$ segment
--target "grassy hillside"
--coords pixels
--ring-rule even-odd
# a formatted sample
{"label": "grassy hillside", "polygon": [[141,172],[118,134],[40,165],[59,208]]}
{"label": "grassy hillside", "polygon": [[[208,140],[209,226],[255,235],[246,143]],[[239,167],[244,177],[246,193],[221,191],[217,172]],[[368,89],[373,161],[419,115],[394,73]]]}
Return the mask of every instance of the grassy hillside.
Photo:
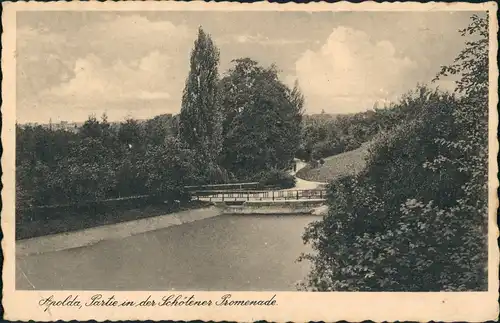
{"label": "grassy hillside", "polygon": [[312,169],[309,165],[305,167],[297,172],[297,177],[310,181],[324,182],[328,182],[333,179],[358,172],[365,167],[365,156],[367,155],[369,143],[366,143],[357,149],[344,153],[325,158],[325,165]]}

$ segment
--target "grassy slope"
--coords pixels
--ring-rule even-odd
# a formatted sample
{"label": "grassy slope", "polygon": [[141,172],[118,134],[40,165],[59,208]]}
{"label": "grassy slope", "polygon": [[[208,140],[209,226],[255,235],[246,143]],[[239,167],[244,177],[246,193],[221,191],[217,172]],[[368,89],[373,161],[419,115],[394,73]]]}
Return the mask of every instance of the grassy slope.
{"label": "grassy slope", "polygon": [[330,180],[361,171],[365,165],[365,157],[368,153],[368,148],[369,144],[365,142],[362,146],[355,150],[332,156],[325,159],[325,164],[314,169],[311,169],[310,166],[307,166],[297,172],[297,177],[308,181],[327,182],[332,181]]}

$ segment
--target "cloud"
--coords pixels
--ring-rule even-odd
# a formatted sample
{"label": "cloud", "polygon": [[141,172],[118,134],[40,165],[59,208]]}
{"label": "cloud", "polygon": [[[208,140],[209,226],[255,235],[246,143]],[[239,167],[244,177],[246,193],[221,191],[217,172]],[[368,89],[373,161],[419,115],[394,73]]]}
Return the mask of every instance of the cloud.
{"label": "cloud", "polygon": [[[463,40],[455,30],[467,26],[470,13],[427,12],[345,13],[320,12],[309,14],[294,12],[245,13],[225,12],[102,12],[49,11],[43,12],[19,12],[17,16],[17,118],[24,120],[47,120],[58,115],[63,120],[83,119],[91,112],[107,110],[110,119],[120,119],[127,114],[139,117],[147,117],[162,113],[179,111],[183,88],[189,69],[189,56],[200,24],[210,34],[221,51],[221,73],[231,66],[233,58],[250,57],[265,66],[276,63],[282,72],[281,76],[291,87],[297,78],[306,98],[306,112],[315,113],[324,109],[328,112],[348,112],[359,111],[372,107],[375,101],[383,102],[414,87],[417,82],[429,82],[442,64],[449,64],[463,46]],[[442,88],[452,88],[454,84],[450,81],[439,83]]]}
{"label": "cloud", "polygon": [[167,19],[157,19],[140,14],[123,12],[117,13],[110,12],[85,16],[60,14],[55,18],[74,19],[82,24],[61,23],[25,16],[24,24],[17,29],[17,64],[18,116],[19,120],[48,120],[47,111],[51,111],[49,117],[70,120],[76,118],[81,119],[95,111],[108,111],[111,118],[120,119],[128,113],[138,117],[178,110],[178,104],[184,83],[185,71],[189,64],[189,51],[197,32],[181,22],[173,22]]}
{"label": "cloud", "polygon": [[338,27],[333,30],[324,43],[318,50],[308,50],[297,60],[295,65],[296,73],[307,100],[310,111],[315,112],[327,108],[329,112],[342,113],[362,111],[371,108],[376,101],[383,101],[392,99],[406,91],[413,85],[411,75],[418,69],[418,65],[408,57],[400,55],[394,45],[388,41],[373,41],[365,32],[350,28]]}
{"label": "cloud", "polygon": [[263,36],[262,34],[257,34],[253,35],[249,34],[245,34],[229,35],[215,39],[217,43],[227,44],[228,43],[249,44],[272,45],[288,45],[301,44],[310,42],[310,40],[296,39],[271,38],[267,36]]}
{"label": "cloud", "polygon": [[104,21],[83,26],[78,33],[78,37],[88,40],[90,46],[105,51],[110,51],[110,42],[111,40],[114,48],[123,49],[132,47],[136,50],[142,48],[148,49],[169,46],[173,42],[190,39],[194,33],[185,25],[181,24],[177,25],[167,20],[153,21],[143,16],[136,14],[131,15],[115,16],[111,16]]}
{"label": "cloud", "polygon": [[[144,100],[157,100],[170,98],[171,94],[179,89],[169,89],[180,74],[178,66],[170,66],[171,57],[175,57],[189,48],[196,33],[183,24],[175,24],[167,20],[153,20],[137,14],[121,13],[110,13],[91,16],[86,24],[61,28],[57,23],[53,25],[48,21],[33,20],[30,24],[19,27],[17,31],[17,87],[22,95],[18,101],[28,101],[43,105],[52,99],[67,100],[68,107],[81,106],[103,101],[122,101],[127,98],[136,98]],[[180,58],[177,65],[188,66]]]}
{"label": "cloud", "polygon": [[43,94],[50,97],[55,97],[65,100],[82,102],[86,104],[119,101],[132,99],[153,100],[170,98],[170,94],[166,91],[168,87],[167,71],[171,58],[156,51],[153,51],[146,56],[128,63],[118,59],[111,65],[104,64],[98,56],[90,54],[75,61],[73,72],[74,76],[47,90]]}
{"label": "cloud", "polygon": [[171,95],[169,93],[165,92],[157,92],[143,91],[139,91],[136,97],[140,99],[147,100],[153,100],[170,99],[171,97]]}
{"label": "cloud", "polygon": [[49,47],[49,44],[60,43],[64,42],[65,38],[63,36],[50,32],[46,27],[36,28],[25,26],[20,28],[16,32],[16,40],[17,38],[16,46],[18,50],[34,44],[34,43],[39,44],[43,46]]}

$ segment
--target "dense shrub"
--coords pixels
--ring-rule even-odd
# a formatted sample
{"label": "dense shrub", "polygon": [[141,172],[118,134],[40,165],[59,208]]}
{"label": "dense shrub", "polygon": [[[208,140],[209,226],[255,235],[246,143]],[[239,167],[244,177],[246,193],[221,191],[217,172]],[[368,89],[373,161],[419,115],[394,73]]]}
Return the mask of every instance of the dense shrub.
{"label": "dense shrub", "polygon": [[370,112],[348,115],[341,115],[334,117],[325,114],[309,116],[305,116],[303,122],[300,150],[299,148],[296,153],[297,158],[308,161],[312,159],[324,158],[335,155],[358,148],[363,143],[369,140],[380,130],[381,126],[376,126],[379,120],[377,114],[371,110]]}
{"label": "dense shrub", "polygon": [[345,144],[341,143],[337,143],[330,141],[323,141],[315,144],[312,149],[312,153],[311,155],[312,159],[318,159],[334,155],[341,153],[345,151]]}
{"label": "dense shrub", "polygon": [[370,149],[365,170],[356,176],[345,177],[329,185],[329,213],[323,220],[309,226],[303,239],[312,244],[317,253],[303,257],[312,261],[313,268],[303,288],[324,291],[336,290],[399,291],[486,290],[487,286],[488,189],[487,185],[488,83],[488,19],[473,16],[470,26],[461,32],[463,36],[471,34],[476,38],[466,42],[466,47],[451,66],[443,67],[438,77],[454,74],[460,75],[456,89],[456,96],[420,87],[416,92],[403,98],[396,107],[405,114],[400,125],[387,132],[379,133]]}
{"label": "dense shrub", "polygon": [[450,74],[459,76],[456,86],[456,96],[420,88],[413,94],[405,97],[398,103],[399,111],[406,111],[402,124],[388,132],[380,133],[372,146],[365,170],[356,176],[346,177],[329,185],[329,212],[325,219],[310,226],[304,236],[305,242],[311,242],[317,253],[303,257],[312,261],[313,269],[303,287],[315,290],[421,291],[464,290],[485,290],[487,286],[488,188],[487,184],[488,128],[488,19],[473,16],[470,26],[461,32],[463,36],[472,34],[475,38],[466,42],[466,47],[451,66],[443,67],[437,78]]}
{"label": "dense shrub", "polygon": [[104,116],[101,122],[91,116],[76,133],[41,127],[17,127],[16,160],[16,204],[20,209],[40,205],[55,205],[147,194],[170,196],[177,199],[182,193],[182,187],[188,183],[195,182],[204,176],[202,162],[196,162],[194,153],[181,145],[167,130],[169,123],[160,123],[170,119],[156,120],[155,127],[164,130],[156,132],[156,136],[143,136],[145,126],[151,126],[151,122],[143,124],[131,119],[112,128]]}
{"label": "dense shrub", "polygon": [[391,130],[405,120],[415,118],[418,113],[418,109],[414,110],[407,106],[396,104],[390,104],[383,107],[379,107],[375,106],[373,110],[353,114],[339,115],[318,114],[314,115],[304,116],[302,126],[301,144],[295,155],[297,158],[308,161],[315,159],[324,158],[357,149],[364,143],[370,141],[378,134],[382,132]]}
{"label": "dense shrub", "polygon": [[271,171],[265,171],[260,173],[254,177],[254,180],[259,182],[262,187],[276,187],[285,189],[286,188],[291,188],[295,186],[296,181],[295,177],[291,175],[287,172],[282,170],[274,169],[269,170]]}
{"label": "dense shrub", "polygon": [[[312,243],[318,254],[306,257],[313,261],[314,268],[306,285],[315,290],[390,290],[397,291],[450,290],[471,290],[484,288],[486,282],[485,263],[486,212],[482,209],[475,209],[467,200],[468,192],[463,189],[471,180],[471,175],[455,167],[441,167],[431,170],[428,161],[440,161],[445,154],[449,158],[461,158],[459,152],[442,146],[437,138],[456,141],[461,134],[453,114],[464,102],[448,95],[423,89],[418,94],[402,104],[410,104],[421,111],[421,118],[406,121],[390,132],[379,135],[371,149],[365,170],[357,176],[349,176],[329,185],[329,212],[323,221],[311,225],[304,236],[305,240]],[[480,194],[479,199],[484,200],[485,196]],[[483,176],[480,183],[486,183]]]}

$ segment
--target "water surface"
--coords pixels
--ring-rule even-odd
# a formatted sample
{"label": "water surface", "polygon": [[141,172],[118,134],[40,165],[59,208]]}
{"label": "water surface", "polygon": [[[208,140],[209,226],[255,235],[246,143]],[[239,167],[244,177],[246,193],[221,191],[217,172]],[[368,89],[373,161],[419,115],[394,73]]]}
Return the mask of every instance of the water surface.
{"label": "water surface", "polygon": [[94,245],[61,251],[20,257],[16,261],[16,289],[85,290],[263,290],[296,290],[295,283],[308,275],[309,263],[297,263],[296,260],[302,252],[310,251],[308,247],[303,245],[301,237],[306,225],[315,220],[320,220],[319,216],[290,215],[275,216],[224,215],[116,240],[103,241]]}

